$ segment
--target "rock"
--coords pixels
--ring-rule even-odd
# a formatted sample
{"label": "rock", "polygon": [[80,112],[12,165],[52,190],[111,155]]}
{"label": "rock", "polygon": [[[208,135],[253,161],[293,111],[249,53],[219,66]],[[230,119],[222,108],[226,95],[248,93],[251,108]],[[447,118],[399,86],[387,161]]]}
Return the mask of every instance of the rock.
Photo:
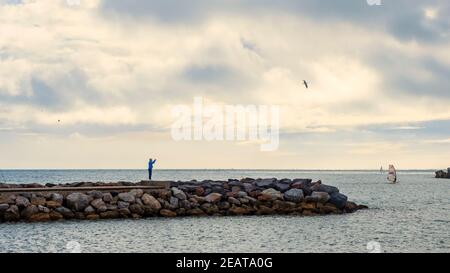
{"label": "rock", "polygon": [[220,201],[222,197],[223,196],[219,193],[212,193],[210,194],[205,197],[205,201],[211,203],[216,203]]}
{"label": "rock", "polygon": [[337,214],[342,212],[335,206],[336,205],[330,203],[325,203],[320,209],[321,212],[325,214]]}
{"label": "rock", "polygon": [[164,217],[176,217],[177,215],[176,213],[170,210],[164,209],[163,208],[160,212],[160,214]]}
{"label": "rock", "polygon": [[159,201],[151,195],[149,194],[144,194],[141,199],[142,199],[143,203],[148,206],[153,210],[159,211],[161,209],[161,205]]}
{"label": "rock", "polygon": [[61,203],[60,202],[49,200],[51,201],[47,201],[45,205],[47,207],[51,209],[54,209],[61,206]]}
{"label": "rock", "polygon": [[290,184],[278,182],[275,185],[275,189],[276,189],[281,192],[283,193],[290,189]]}
{"label": "rock", "polygon": [[249,193],[255,190],[256,188],[253,184],[249,183],[245,183],[244,182],[243,187],[247,193]]}
{"label": "rock", "polygon": [[29,219],[32,215],[39,213],[38,207],[35,205],[31,205],[23,209],[21,213],[21,217],[25,219]]}
{"label": "rock", "polygon": [[88,195],[95,199],[101,199],[103,197],[103,193],[100,191],[95,190],[87,192],[87,196]]}
{"label": "rock", "polygon": [[204,211],[198,208],[193,208],[195,209],[188,210],[186,213],[187,215],[196,216],[204,216],[207,214]]}
{"label": "rock", "polygon": [[123,217],[126,217],[130,215],[131,213],[131,211],[127,208],[123,208],[118,210],[119,214]]}
{"label": "rock", "polygon": [[295,179],[291,185],[291,188],[294,188],[303,190],[305,196],[309,196],[311,193],[312,192],[310,188],[311,186],[311,179]]}
{"label": "rock", "polygon": [[187,198],[186,194],[182,191],[175,187],[173,187],[172,189],[171,187],[172,195],[181,200],[186,200]]}
{"label": "rock", "polygon": [[323,204],[328,202],[330,198],[330,195],[326,192],[312,192],[311,197],[316,199],[314,200],[317,202],[323,203]]}
{"label": "rock", "polygon": [[130,194],[134,195],[136,199],[137,198],[141,198],[143,196],[144,192],[142,189],[134,189],[130,191]]}
{"label": "rock", "polygon": [[282,200],[283,198],[283,197],[282,193],[272,188],[264,190],[261,194],[263,200],[275,200],[279,199]]}
{"label": "rock", "polygon": [[228,211],[228,212],[230,215],[234,215],[238,216],[243,215],[250,214],[250,211],[247,209],[243,207],[234,206],[234,204]]}
{"label": "rock", "polygon": [[91,206],[87,206],[89,207],[86,207],[84,211],[86,215],[95,214],[96,212],[95,208]]}
{"label": "rock", "polygon": [[44,213],[48,213],[46,214],[50,213],[50,209],[44,206],[40,205],[38,205],[38,208],[39,212]]}
{"label": "rock", "polygon": [[100,218],[105,219],[115,219],[120,217],[120,215],[118,211],[105,211],[107,212],[103,212],[99,214]]}
{"label": "rock", "polygon": [[241,187],[239,186],[233,186],[231,189],[231,190],[233,193],[237,193],[241,191]]}
{"label": "rock", "polygon": [[344,208],[344,211],[348,213],[352,213],[358,210],[358,208],[357,204],[353,202],[347,201]]}
{"label": "rock", "polygon": [[89,207],[90,199],[87,195],[80,193],[72,193],[66,197],[66,204],[68,208],[73,210],[76,211],[83,211],[88,205]]}
{"label": "rock", "polygon": [[256,214],[261,215],[271,215],[277,212],[272,208],[262,205],[260,205],[257,210]]}
{"label": "rock", "polygon": [[345,207],[348,197],[340,193],[335,193],[330,195],[330,198],[328,202],[335,205],[338,209],[342,209]]}
{"label": "rock", "polygon": [[36,197],[36,196],[31,198],[31,204],[37,206],[42,205],[40,206],[44,206],[46,203],[46,199],[43,197]]}
{"label": "rock", "polygon": [[58,221],[63,219],[64,218],[62,214],[55,211],[51,211],[49,214],[50,220],[54,221]]}
{"label": "rock", "polygon": [[179,206],[179,199],[177,198],[172,196],[169,201],[171,205],[175,208],[178,208]]}
{"label": "rock", "polygon": [[119,199],[125,202],[130,203],[134,203],[135,201],[135,195],[129,192],[125,192],[123,193],[119,193],[118,198],[119,196]]}
{"label": "rock", "polygon": [[15,201],[17,206],[20,208],[24,208],[30,205],[30,200],[29,202],[28,198],[22,196],[18,196]]}
{"label": "rock", "polygon": [[224,202],[219,202],[217,206],[218,206],[219,210],[228,210],[231,206],[229,202],[223,201]]}
{"label": "rock", "polygon": [[357,208],[359,210],[361,210],[368,209],[368,206],[362,205],[358,205]]}
{"label": "rock", "polygon": [[96,209],[104,208],[105,211],[106,209],[106,205],[102,198],[103,196],[101,198],[93,200],[94,201],[91,201],[90,205]]}
{"label": "rock", "polygon": [[258,180],[257,179],[256,184],[258,187],[267,188],[271,188],[275,186],[275,183],[276,179],[274,178],[270,178],[272,179],[264,179]]}
{"label": "rock", "polygon": [[65,207],[59,206],[61,207],[56,208],[55,211],[61,214],[62,216],[63,214],[63,217],[67,219],[71,219],[75,217],[75,214],[69,209]]}
{"label": "rock", "polygon": [[241,205],[241,202],[240,201],[233,197],[229,197],[228,200],[228,202],[234,205],[239,206]]}
{"label": "rock", "polygon": [[119,201],[117,206],[118,206],[119,209],[126,208],[128,208],[130,204],[127,202]]}
{"label": "rock", "polygon": [[29,220],[31,222],[44,222],[49,221],[51,220],[50,215],[48,212],[42,212],[35,214],[30,217]]}
{"label": "rock", "polygon": [[195,194],[199,196],[203,196],[205,192],[205,189],[202,187],[197,187],[195,190]]}
{"label": "rock", "polygon": [[113,199],[113,195],[112,197],[111,193],[106,193],[104,194],[103,194],[102,198],[104,202],[110,203]]}
{"label": "rock", "polygon": [[88,220],[96,220],[100,219],[100,215],[96,214],[89,214],[91,215],[87,215],[86,218]]}
{"label": "rock", "polygon": [[137,204],[133,204],[131,205],[130,205],[129,209],[132,214],[142,215],[144,214],[144,210],[143,207]]}
{"label": "rock", "polygon": [[5,211],[4,216],[4,220],[8,222],[15,222],[20,221],[20,217],[19,210],[18,206],[14,205],[12,205]]}
{"label": "rock", "polygon": [[311,187],[311,189],[314,193],[314,191],[319,192],[325,192],[331,195],[335,193],[339,193],[339,192],[338,188],[335,187],[322,184],[315,184],[315,185]]}
{"label": "rock", "polygon": [[51,196],[51,201],[54,201],[60,203],[61,206],[64,200],[64,197],[60,194],[56,193],[52,193]]}
{"label": "rock", "polygon": [[0,204],[11,204],[9,205],[15,204],[15,201],[17,197],[15,196],[17,195],[10,194],[4,195],[0,194]]}
{"label": "rock", "polygon": [[9,207],[9,204],[0,204],[0,213],[4,213]]}
{"label": "rock", "polygon": [[284,199],[288,201],[290,201],[296,203],[300,203],[304,198],[303,191],[300,189],[296,189],[294,188],[289,190],[284,193]]}

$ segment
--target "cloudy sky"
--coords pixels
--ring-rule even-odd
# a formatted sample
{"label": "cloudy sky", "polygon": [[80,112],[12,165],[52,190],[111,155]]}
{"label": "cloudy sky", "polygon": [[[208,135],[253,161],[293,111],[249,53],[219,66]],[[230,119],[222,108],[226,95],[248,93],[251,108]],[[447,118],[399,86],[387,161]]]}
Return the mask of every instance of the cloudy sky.
{"label": "cloudy sky", "polygon": [[[382,0],[382,6],[369,6],[365,0],[303,0],[184,0],[0,0],[0,168],[145,168],[147,157],[157,157],[159,168],[224,168],[375,169],[393,162],[401,169],[422,168],[447,168],[450,164],[450,3],[446,0]],[[275,152],[261,152],[259,144],[250,142],[175,142],[170,135],[172,106],[179,104],[192,105],[194,96],[200,96],[210,103],[225,104],[279,105],[281,110],[280,147]],[[306,90],[301,85],[303,78],[309,81],[310,89]]]}

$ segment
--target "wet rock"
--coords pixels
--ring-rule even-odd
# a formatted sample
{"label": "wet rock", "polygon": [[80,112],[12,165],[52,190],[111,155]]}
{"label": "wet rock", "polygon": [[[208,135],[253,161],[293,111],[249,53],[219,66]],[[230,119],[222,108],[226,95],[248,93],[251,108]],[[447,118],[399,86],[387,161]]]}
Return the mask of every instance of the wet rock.
{"label": "wet rock", "polygon": [[327,203],[329,201],[330,197],[330,195],[326,192],[312,192],[311,197],[315,199],[314,201],[322,203]]}
{"label": "wet rock", "polygon": [[134,203],[135,201],[135,195],[129,192],[125,192],[123,193],[119,193],[118,197],[120,198],[118,199],[128,203]]}
{"label": "wet rock", "polygon": [[206,213],[202,210],[198,208],[193,208],[195,209],[188,210],[186,213],[187,215],[194,216],[206,216]]}
{"label": "wet rock", "polygon": [[283,193],[290,189],[290,185],[286,183],[277,182],[275,186],[275,189]]}
{"label": "wet rock", "polygon": [[30,205],[30,200],[29,202],[28,198],[22,196],[18,196],[15,201],[16,205],[20,208],[24,208]]}
{"label": "wet rock", "polygon": [[161,209],[161,205],[159,201],[151,195],[149,194],[144,194],[141,199],[142,199],[143,203],[148,206],[153,210],[159,211]]}
{"label": "wet rock", "polygon": [[205,201],[211,203],[216,203],[220,201],[222,197],[223,196],[219,193],[212,193],[210,194],[205,197]]}
{"label": "wet rock", "polygon": [[238,216],[250,214],[251,211],[249,209],[242,207],[234,206],[234,205],[229,209],[228,213],[231,215],[235,215]]}
{"label": "wet rock", "polygon": [[20,215],[18,206],[14,205],[12,205],[5,211],[4,216],[5,221],[10,222],[16,222],[20,220]]}
{"label": "wet rock", "polygon": [[303,201],[304,197],[303,191],[300,189],[294,189],[296,188],[288,190],[284,194],[284,199],[288,201],[295,202],[293,203],[298,203],[302,201]]}
{"label": "wet rock", "polygon": [[86,218],[88,220],[98,220],[100,219],[100,215],[96,214],[89,214],[91,215],[87,215]]}
{"label": "wet rock", "polygon": [[229,202],[223,201],[224,202],[219,202],[217,206],[218,206],[219,210],[228,210],[231,206]]}
{"label": "wet rock", "polygon": [[160,212],[161,216],[166,217],[176,217],[177,215],[176,213],[170,210],[164,209],[163,208]]}
{"label": "wet rock", "polygon": [[0,213],[4,213],[9,207],[9,204],[0,204]]}
{"label": "wet rock", "polygon": [[344,195],[340,193],[335,193],[330,195],[330,198],[328,202],[335,205],[338,209],[343,209],[345,206],[348,199],[347,196]]}
{"label": "wet rock", "polygon": [[90,199],[87,195],[80,193],[72,193],[66,197],[66,204],[68,208],[73,210],[76,211],[83,211],[88,205],[89,207]]}
{"label": "wet rock", "polygon": [[186,200],[187,198],[186,194],[182,191],[177,188],[173,187],[171,190],[173,195],[174,196],[179,199],[182,200]]}
{"label": "wet rock", "polygon": [[205,189],[202,187],[197,187],[195,190],[195,194],[199,196],[203,196],[205,192]]}
{"label": "wet rock", "polygon": [[348,213],[352,213],[358,210],[358,208],[357,204],[353,202],[347,201],[344,208],[344,211]]}

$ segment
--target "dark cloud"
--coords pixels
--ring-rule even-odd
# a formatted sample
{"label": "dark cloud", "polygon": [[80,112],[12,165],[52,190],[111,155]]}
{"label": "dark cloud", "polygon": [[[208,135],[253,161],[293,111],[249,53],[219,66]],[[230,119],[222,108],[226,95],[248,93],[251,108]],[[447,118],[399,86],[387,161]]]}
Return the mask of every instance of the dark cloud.
{"label": "dark cloud", "polygon": [[[450,23],[450,2],[443,0],[422,1],[418,0],[382,0],[382,6],[370,6],[366,0],[349,0],[345,1],[327,0],[320,1],[312,0],[282,0],[278,1],[264,0],[221,1],[215,0],[187,0],[183,1],[171,0],[155,0],[149,1],[131,0],[127,1],[117,0],[104,0],[101,5],[101,11],[108,15],[124,16],[131,18],[152,18],[167,23],[189,24],[202,21],[211,16],[222,14],[250,16],[260,14],[286,13],[291,15],[316,19],[320,23],[330,23],[334,21],[354,23],[375,30],[385,30],[401,40],[415,40],[423,42],[432,41],[449,40],[447,36]],[[427,20],[424,16],[424,10],[428,7],[437,7],[441,15],[434,20]]]}

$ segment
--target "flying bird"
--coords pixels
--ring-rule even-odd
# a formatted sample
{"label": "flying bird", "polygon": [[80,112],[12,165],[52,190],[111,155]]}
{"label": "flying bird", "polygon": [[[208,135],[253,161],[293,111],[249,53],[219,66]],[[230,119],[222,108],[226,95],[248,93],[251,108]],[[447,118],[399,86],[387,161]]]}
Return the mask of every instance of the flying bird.
{"label": "flying bird", "polygon": [[309,86],[306,80],[303,80],[303,83],[307,90],[309,87]]}

